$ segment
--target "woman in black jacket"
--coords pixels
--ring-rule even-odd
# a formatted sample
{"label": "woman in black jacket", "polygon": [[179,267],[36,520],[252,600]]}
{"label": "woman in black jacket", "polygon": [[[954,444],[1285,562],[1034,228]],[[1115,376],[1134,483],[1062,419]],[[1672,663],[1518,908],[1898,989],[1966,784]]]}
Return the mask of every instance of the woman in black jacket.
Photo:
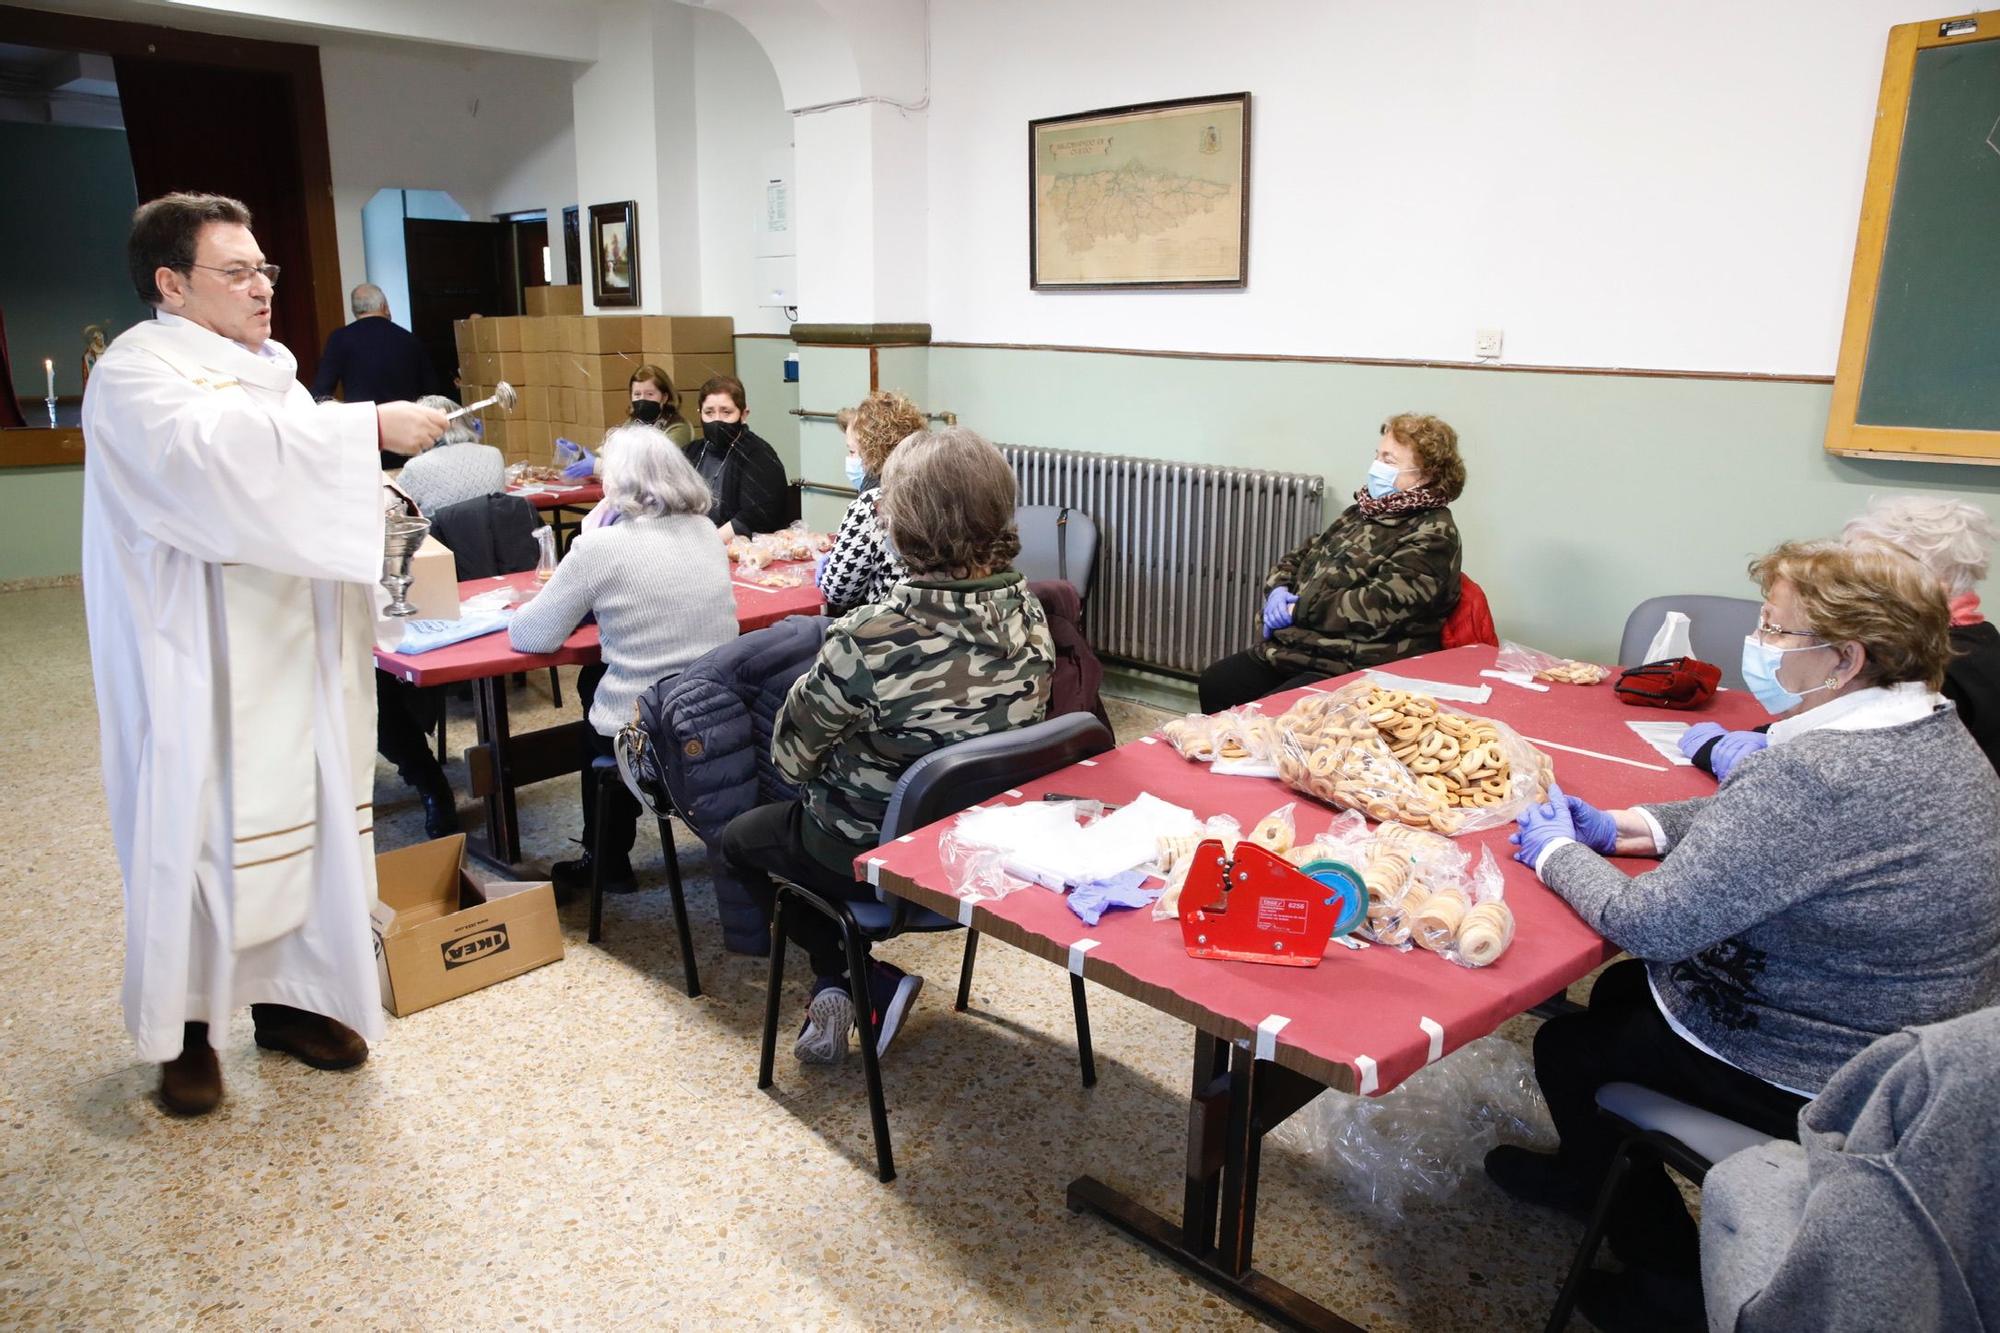
{"label": "woman in black jacket", "polygon": [[747,394],[741,381],[733,376],[716,375],[704,382],[698,394],[703,434],[687,446],[687,455],[714,496],[709,515],[724,539],[780,530],[791,520],[789,486],[783,465],[770,444],[747,428]]}

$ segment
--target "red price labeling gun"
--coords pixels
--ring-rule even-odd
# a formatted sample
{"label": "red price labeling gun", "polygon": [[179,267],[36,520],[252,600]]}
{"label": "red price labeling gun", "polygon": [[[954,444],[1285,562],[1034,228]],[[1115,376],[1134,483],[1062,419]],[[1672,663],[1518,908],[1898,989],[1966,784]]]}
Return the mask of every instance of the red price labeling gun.
{"label": "red price labeling gun", "polygon": [[1300,967],[1317,967],[1332,937],[1348,934],[1366,919],[1368,894],[1360,872],[1343,862],[1322,858],[1298,868],[1258,844],[1239,840],[1232,854],[1225,854],[1221,841],[1212,839],[1198,845],[1178,903],[1185,947],[1191,956]]}

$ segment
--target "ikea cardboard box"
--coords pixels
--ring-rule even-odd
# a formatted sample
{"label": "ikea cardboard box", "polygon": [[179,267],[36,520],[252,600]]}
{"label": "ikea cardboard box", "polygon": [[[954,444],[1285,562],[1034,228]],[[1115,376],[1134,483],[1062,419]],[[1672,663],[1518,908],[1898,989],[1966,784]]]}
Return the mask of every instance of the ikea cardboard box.
{"label": "ikea cardboard box", "polygon": [[641,316],[643,346],[650,356],[670,356],[688,353],[734,352],[733,321],[732,317],[669,316]]}
{"label": "ikea cardboard box", "polygon": [[461,834],[381,854],[376,858],[379,901],[371,913],[383,1006],[399,1018],[563,958],[563,941],[551,884],[547,882],[495,882],[481,886],[464,872],[465,837]]}

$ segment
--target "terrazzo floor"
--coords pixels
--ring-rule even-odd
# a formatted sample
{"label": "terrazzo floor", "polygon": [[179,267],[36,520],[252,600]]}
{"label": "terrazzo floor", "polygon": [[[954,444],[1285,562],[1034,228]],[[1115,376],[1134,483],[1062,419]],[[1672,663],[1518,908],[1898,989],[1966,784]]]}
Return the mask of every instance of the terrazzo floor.
{"label": "terrazzo floor", "polygon": [[[0,1325],[36,1328],[942,1327],[1254,1327],[1248,1315],[1062,1200],[1067,1181],[1088,1171],[1178,1216],[1192,1033],[1178,1022],[1095,986],[1090,999],[1100,1080],[1089,1092],[1077,1080],[1067,985],[1059,969],[995,943],[980,951],[971,1013],[950,1011],[961,944],[955,935],[896,940],[883,954],[931,980],[885,1068],[900,1179],[875,1180],[859,1066],[801,1069],[781,1046],[775,1091],[754,1088],[764,963],[723,953],[701,847],[683,831],[680,847],[706,996],[683,996],[663,891],[610,900],[604,945],[585,943],[583,906],[564,908],[564,961],[398,1021],[358,1071],[324,1074],[256,1048],[240,1013],[225,1045],[226,1102],[201,1121],[169,1119],[151,1099],[157,1069],[136,1063],[119,1014],[122,906],[97,769],[96,725],[79,589],[53,588],[0,594],[1,768],[6,784],[0,986]],[[1267,1145],[1257,1243],[1258,1267],[1372,1329],[1513,1329],[1539,1326],[1579,1234],[1575,1223],[1508,1202],[1477,1174],[1395,1223],[1379,1220],[1294,1131]],[[524,846],[536,867],[569,854],[578,825],[574,778],[523,791]],[[379,769],[377,835],[383,849],[422,839],[420,810],[386,765]],[[517,730],[555,720],[541,675],[513,695]],[[1163,715],[1114,702],[1121,737],[1149,731]],[[637,858],[648,889],[662,882],[657,846],[643,828]],[[469,704],[453,703],[453,746],[471,743]],[[1518,1019],[1501,1036],[1522,1044],[1533,1024]],[[786,1000],[787,1038],[803,996]]]}

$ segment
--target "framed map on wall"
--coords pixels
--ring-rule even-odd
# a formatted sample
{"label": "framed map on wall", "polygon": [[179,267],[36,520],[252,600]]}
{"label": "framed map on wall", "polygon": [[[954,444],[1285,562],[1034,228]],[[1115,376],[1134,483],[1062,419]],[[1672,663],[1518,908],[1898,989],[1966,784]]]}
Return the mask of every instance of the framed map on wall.
{"label": "framed map on wall", "polygon": [[1038,290],[1237,288],[1246,287],[1250,146],[1250,96],[1247,92],[1118,107],[1032,121],[1029,127],[1031,288]]}

